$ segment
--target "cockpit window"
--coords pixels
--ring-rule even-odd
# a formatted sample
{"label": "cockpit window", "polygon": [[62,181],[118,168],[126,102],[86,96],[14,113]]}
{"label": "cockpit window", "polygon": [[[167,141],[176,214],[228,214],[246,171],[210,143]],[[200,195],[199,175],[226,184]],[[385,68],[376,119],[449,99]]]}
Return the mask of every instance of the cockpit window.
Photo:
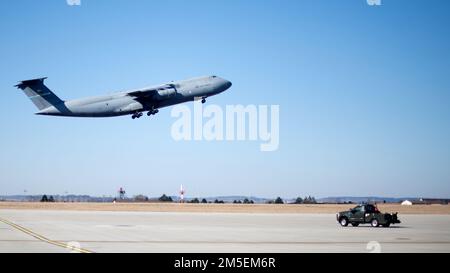
{"label": "cockpit window", "polygon": [[217,76],[213,75],[212,78],[217,78]]}

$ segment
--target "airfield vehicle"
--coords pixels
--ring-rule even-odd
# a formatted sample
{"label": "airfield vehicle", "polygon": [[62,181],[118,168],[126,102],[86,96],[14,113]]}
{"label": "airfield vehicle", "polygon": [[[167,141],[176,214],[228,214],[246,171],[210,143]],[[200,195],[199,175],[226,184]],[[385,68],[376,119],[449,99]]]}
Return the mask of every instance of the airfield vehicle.
{"label": "airfield vehicle", "polygon": [[348,226],[349,222],[353,226],[357,226],[360,224],[371,224],[372,227],[377,227],[379,226],[388,227],[392,224],[400,223],[400,220],[398,220],[397,213],[389,214],[391,213],[381,213],[376,206],[369,204],[362,204],[364,205],[359,205],[352,209],[348,211],[339,212],[336,216],[338,222],[343,226]]}

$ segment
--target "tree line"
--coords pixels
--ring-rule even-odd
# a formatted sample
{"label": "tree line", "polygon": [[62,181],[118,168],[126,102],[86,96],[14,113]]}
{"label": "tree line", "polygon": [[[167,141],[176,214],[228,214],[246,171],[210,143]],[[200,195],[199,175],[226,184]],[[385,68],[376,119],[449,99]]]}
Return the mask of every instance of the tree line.
{"label": "tree line", "polygon": [[[307,196],[303,198],[301,197],[297,197],[293,203],[294,204],[317,204],[315,197],[311,196]],[[208,202],[204,197],[200,202],[199,198],[194,198],[185,202],[188,203],[192,203],[196,204],[201,203],[205,204],[207,203],[224,204],[225,202],[226,201],[216,199],[212,202]],[[242,200],[233,200],[232,204],[254,204],[255,202],[250,199],[246,198]],[[266,203],[269,204],[285,204],[285,201],[280,197],[275,198],[277,199],[267,201]],[[173,202],[172,198],[167,196],[164,193],[158,200],[161,202]]]}
{"label": "tree line", "polygon": [[47,197],[47,195],[43,195],[40,201],[41,202],[55,202],[54,198],[53,196]]}
{"label": "tree line", "polygon": [[[316,204],[317,202],[315,198],[316,197],[309,196],[302,198],[298,196],[292,204]],[[197,204],[201,203],[204,204],[209,203],[220,204],[224,204],[225,201],[217,199],[213,201],[208,201],[204,198],[200,200],[199,198],[194,198],[185,202],[190,203]],[[132,200],[136,202],[147,202],[151,200],[146,196],[141,194],[135,196]],[[255,202],[250,199],[246,198],[242,200],[233,200],[232,204],[254,204]],[[156,200],[160,202],[174,202],[173,198],[164,194]],[[283,204],[287,203],[280,197],[275,198],[277,199],[266,201],[267,204]],[[43,195],[40,202],[55,202],[54,196]]]}

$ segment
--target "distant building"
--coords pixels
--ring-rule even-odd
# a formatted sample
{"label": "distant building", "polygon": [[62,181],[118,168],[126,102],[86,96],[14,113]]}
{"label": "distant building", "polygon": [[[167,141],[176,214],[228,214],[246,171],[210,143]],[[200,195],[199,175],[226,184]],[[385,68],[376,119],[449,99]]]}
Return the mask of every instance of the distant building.
{"label": "distant building", "polygon": [[414,204],[412,202],[408,200],[405,200],[400,204],[406,206],[410,206]]}
{"label": "distant building", "polygon": [[450,199],[445,199],[433,198],[435,199],[429,198],[423,198],[419,201],[421,201],[425,204],[435,204],[448,205],[450,200]]}

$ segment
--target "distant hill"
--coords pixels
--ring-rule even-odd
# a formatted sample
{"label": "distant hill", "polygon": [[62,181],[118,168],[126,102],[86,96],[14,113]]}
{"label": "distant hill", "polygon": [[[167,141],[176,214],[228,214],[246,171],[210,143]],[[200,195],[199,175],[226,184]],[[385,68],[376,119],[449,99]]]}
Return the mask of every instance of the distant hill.
{"label": "distant hill", "polygon": [[[204,197],[208,202],[213,202],[216,200],[223,201],[226,203],[232,203],[234,200],[241,201],[247,198],[247,199],[252,200],[256,203],[264,203],[272,199],[258,197],[250,196],[243,196],[238,195],[234,196],[222,196],[202,197],[187,197],[186,196],[185,201],[189,201],[195,198],[197,198],[201,201]],[[173,200],[179,200],[179,198],[175,196],[174,198],[172,195]]]}
{"label": "distant hill", "polygon": [[364,197],[343,196],[340,196],[336,197],[332,197],[320,198],[316,200],[320,203],[350,203],[348,202],[355,203],[372,202],[381,203],[385,202],[390,203],[399,203],[405,200],[416,201],[420,199],[418,198],[413,198],[409,197],[401,198],[379,197],[374,196]]}
{"label": "distant hill", "polygon": [[[94,197],[87,195],[55,195],[47,194],[48,197],[53,196],[54,200],[57,202],[111,202],[115,198],[111,197]],[[0,196],[0,200],[6,201],[29,202],[39,202],[41,199],[43,195],[7,195],[3,196]]]}
{"label": "distant hill", "polygon": [[[346,196],[337,196],[333,197],[317,198],[316,199],[318,203],[354,203],[354,204],[366,202],[372,202],[381,203],[385,202],[390,203],[399,203],[405,200],[409,200],[413,202],[420,202],[421,198],[414,197],[394,198],[390,197],[368,196],[364,197]],[[192,197],[186,197],[184,201],[189,201],[197,197],[200,201],[204,198],[209,202],[213,202],[217,199],[226,203],[233,203],[234,200],[242,201],[246,198],[256,203],[265,203],[276,198],[266,198],[251,196],[231,195],[229,196]],[[116,198],[112,197],[100,197],[85,195],[53,195],[56,202],[111,202]],[[0,201],[22,201],[26,202],[35,201],[40,201],[43,195],[5,195],[0,197]],[[440,200],[447,203],[449,199],[423,199],[432,203]],[[286,204],[295,202],[295,198],[282,198]],[[179,196],[170,196],[174,202],[179,202]],[[149,197],[149,201],[157,201],[160,196],[156,197]],[[133,197],[124,199],[125,202],[133,201]]]}
{"label": "distant hill", "polygon": [[[58,202],[112,202],[114,199],[114,197],[100,197],[85,195],[53,195],[54,199]],[[189,201],[195,198],[197,198],[201,201],[204,197],[208,202],[213,202],[217,199],[225,202],[226,203],[231,203],[235,200],[243,200],[246,198],[256,203],[264,203],[272,199],[249,196],[237,196],[222,196],[202,197],[186,197],[184,201]],[[41,201],[42,195],[6,195],[4,196],[0,196],[0,200],[9,201],[36,202]],[[160,196],[155,197],[149,197],[149,201],[157,201]],[[179,196],[170,196],[175,202],[179,201]],[[132,201],[134,198],[126,198],[125,201]]]}

